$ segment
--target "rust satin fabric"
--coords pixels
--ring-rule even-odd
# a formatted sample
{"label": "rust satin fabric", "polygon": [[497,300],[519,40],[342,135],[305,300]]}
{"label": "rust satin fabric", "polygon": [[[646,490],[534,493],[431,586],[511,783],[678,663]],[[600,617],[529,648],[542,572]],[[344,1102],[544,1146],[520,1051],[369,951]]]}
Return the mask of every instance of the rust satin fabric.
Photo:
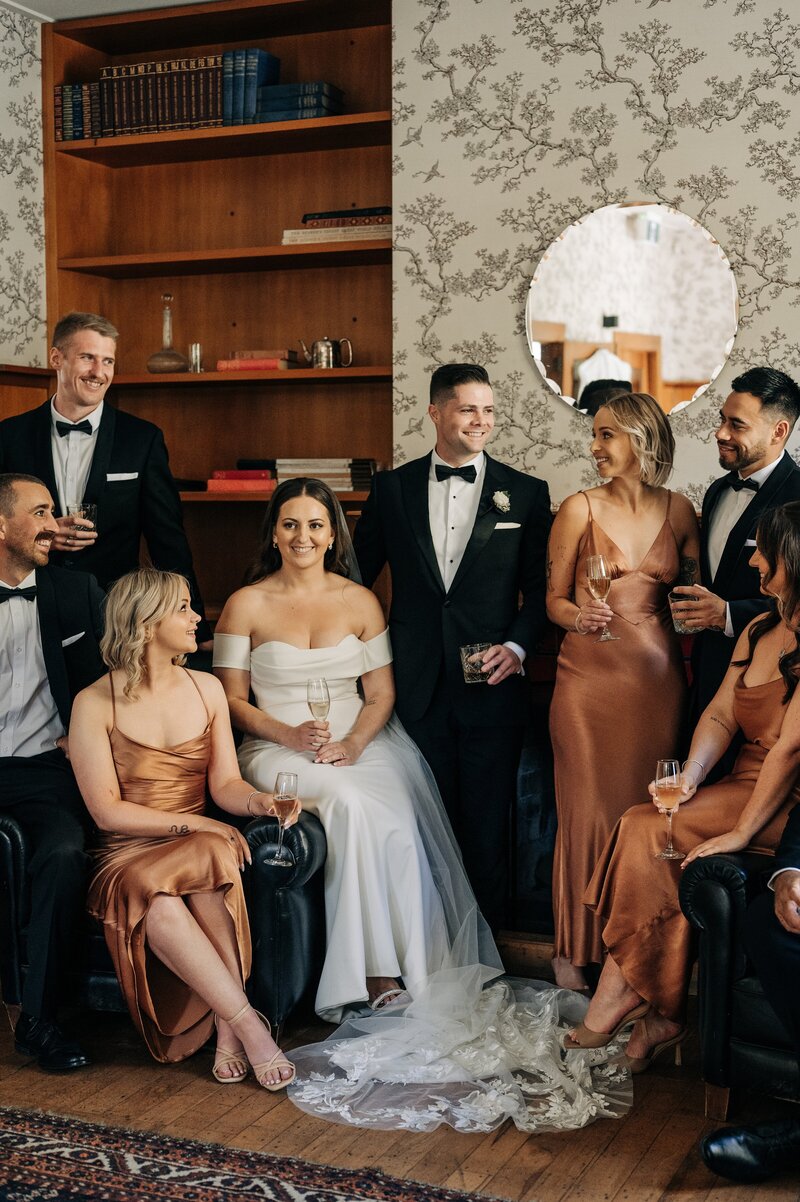
{"label": "rust satin fabric", "polygon": [[590,599],[586,583],[586,558],[601,553],[612,565],[614,574],[607,602],[615,613],[609,627],[620,641],[600,644],[596,636],[568,632],[561,643],[550,719],[558,824],[553,869],[554,955],[568,957],[578,966],[603,960],[601,921],[583,905],[583,896],[598,859],[617,820],[632,805],[649,802],[647,786],[654,776],[657,759],[678,756],[688,691],[679,642],[672,625],[667,596],[680,571],[679,551],[669,518],[670,492],[663,525],[638,568],[627,566],[618,547],[594,520],[587,496],[588,525],[579,548],[573,594],[578,605]]}
{"label": "rust satin fabric", "polygon": [[[106,940],[129,1011],[155,1060],[179,1061],[199,1050],[212,1034],[214,1017],[207,1004],[152,953],[146,942],[147,913],[152,898],[160,894],[183,896],[220,890],[235,927],[242,978],[246,981],[251,969],[251,944],[240,871],[231,844],[223,836],[207,832],[195,832],[189,835],[163,838],[103,834],[95,858],[95,873],[89,889],[88,910],[103,923]],[[122,799],[177,815],[203,812],[206,796],[206,777],[210,751],[210,726],[201,735],[168,749],[154,748],[128,738],[114,726],[110,738]]]}
{"label": "rust satin fabric", "polygon": [[[666,843],[666,819],[651,805],[634,807],[617,823],[586,892],[585,903],[604,921],[603,940],[628,983],[662,1015],[682,1023],[694,954],[691,928],[678,904],[679,862],[655,859]],[[674,846],[685,853],[703,841],[731,829],[751,795],[767,752],[777,741],[786,708],[782,703],[786,683],[781,679],[748,688],[740,680],[736,686],[734,714],[746,740],[730,775],[701,790],[676,813],[673,820]],[[751,849],[774,853],[790,810],[800,799],[800,787],[796,783],[784,804],[750,844]]]}

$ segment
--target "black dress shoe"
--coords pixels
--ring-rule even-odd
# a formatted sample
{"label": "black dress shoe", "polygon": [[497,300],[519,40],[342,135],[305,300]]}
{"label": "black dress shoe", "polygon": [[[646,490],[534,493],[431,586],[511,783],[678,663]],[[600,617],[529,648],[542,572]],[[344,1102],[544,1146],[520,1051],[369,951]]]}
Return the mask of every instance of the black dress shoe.
{"label": "black dress shoe", "polygon": [[722,1176],[741,1183],[755,1183],[765,1180],[784,1169],[800,1168],[800,1120],[784,1119],[747,1126],[724,1128],[704,1138],[700,1147],[702,1158],[709,1169]]}
{"label": "black dress shoe", "polygon": [[40,1068],[54,1072],[67,1072],[88,1066],[92,1063],[78,1044],[66,1036],[55,1023],[45,1019],[37,1019],[23,1012],[19,1017],[14,1033],[16,1051],[35,1058]]}

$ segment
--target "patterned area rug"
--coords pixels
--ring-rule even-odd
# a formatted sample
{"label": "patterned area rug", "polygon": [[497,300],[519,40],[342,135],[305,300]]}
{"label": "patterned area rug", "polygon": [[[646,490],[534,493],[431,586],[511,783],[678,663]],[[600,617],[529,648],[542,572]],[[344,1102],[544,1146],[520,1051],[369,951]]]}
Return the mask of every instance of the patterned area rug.
{"label": "patterned area rug", "polygon": [[0,1199],[4,1202],[190,1202],[253,1202],[260,1199],[276,1202],[462,1202],[475,1196],[391,1177],[374,1170],[345,1170],[209,1144],[114,1128],[36,1112],[0,1107]]}

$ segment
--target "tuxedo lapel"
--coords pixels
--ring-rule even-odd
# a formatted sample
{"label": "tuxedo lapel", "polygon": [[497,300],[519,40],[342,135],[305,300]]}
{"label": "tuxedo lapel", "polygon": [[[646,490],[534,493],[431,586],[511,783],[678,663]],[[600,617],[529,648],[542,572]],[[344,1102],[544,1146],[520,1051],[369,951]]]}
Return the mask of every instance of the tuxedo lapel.
{"label": "tuxedo lapel", "polygon": [[472,532],[449,590],[449,594],[454,593],[485,546],[494,530],[498,515],[493,506],[492,497],[495,492],[502,489],[503,481],[499,464],[485,454],[486,466],[480,500]]}
{"label": "tuxedo lapel", "polygon": [[49,400],[36,411],[34,461],[34,474],[38,476],[46,486],[53,499],[56,516],[60,516],[60,500],[56,484],[51,441],[52,434],[51,401]]}
{"label": "tuxedo lapel", "polygon": [[53,697],[65,727],[68,726],[71,707],[69,685],[61,642],[60,627],[53,583],[46,569],[36,569],[37,594],[36,599],[43,655],[46,672]]}
{"label": "tuxedo lapel", "polygon": [[96,444],[84,493],[84,500],[88,503],[99,504],[106,486],[106,479],[111,458],[116,421],[116,411],[107,404],[104,407],[96,438]]}
{"label": "tuxedo lapel", "polygon": [[404,506],[411,529],[416,539],[421,556],[427,566],[438,589],[444,592],[444,584],[440,573],[431,535],[428,496],[428,489],[431,458],[430,454],[421,459],[413,461],[404,468],[400,477]]}
{"label": "tuxedo lapel", "polygon": [[755,524],[763,513],[774,506],[776,497],[794,468],[793,460],[785,454],[782,461],[759,489],[730,532],[723,551],[713,583],[714,589],[723,590],[739,565],[743,552],[749,557],[752,552],[744,547],[744,543]]}

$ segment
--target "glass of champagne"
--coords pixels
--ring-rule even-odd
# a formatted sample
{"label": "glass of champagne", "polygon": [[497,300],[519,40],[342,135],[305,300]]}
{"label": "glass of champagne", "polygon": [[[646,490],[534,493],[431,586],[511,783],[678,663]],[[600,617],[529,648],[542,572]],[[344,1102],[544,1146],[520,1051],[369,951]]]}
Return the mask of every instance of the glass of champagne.
{"label": "glass of champagne", "polygon": [[288,818],[292,815],[298,795],[298,780],[296,772],[280,771],[277,775],[274,789],[273,804],[274,810],[279,822],[279,833],[277,849],[274,856],[265,858],[266,863],[282,867],[291,867],[291,860],[282,858],[283,835]]}
{"label": "glass of champagne", "polygon": [[312,678],[307,681],[307,701],[310,712],[315,719],[323,721],[328,718],[330,707],[330,696],[327,681],[323,678]]}
{"label": "glass of champagne", "polygon": [[680,761],[673,759],[657,760],[655,783],[655,799],[657,807],[661,813],[665,814],[667,821],[668,837],[666,846],[663,851],[656,853],[656,858],[679,861],[685,859],[684,854],[674,849],[672,841],[672,818],[682,799],[682,783]]}
{"label": "glass of champagne", "polygon": [[[610,566],[602,555],[588,556],[586,561],[587,583],[588,589],[594,599],[600,601],[606,601],[612,581],[612,574]],[[607,624],[595,642],[619,641],[619,636],[612,635]]]}

